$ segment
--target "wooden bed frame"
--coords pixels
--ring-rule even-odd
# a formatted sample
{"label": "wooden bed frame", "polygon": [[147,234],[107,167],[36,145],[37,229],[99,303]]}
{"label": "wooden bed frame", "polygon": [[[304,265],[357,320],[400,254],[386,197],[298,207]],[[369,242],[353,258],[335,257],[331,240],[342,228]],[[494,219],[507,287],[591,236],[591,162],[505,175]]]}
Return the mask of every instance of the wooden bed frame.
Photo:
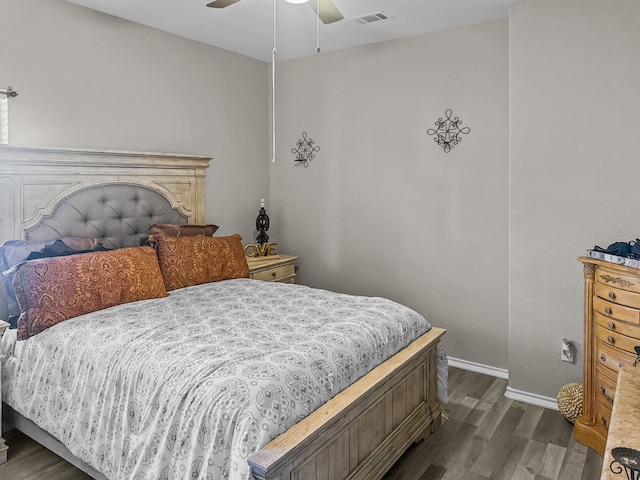
{"label": "wooden bed frame", "polygon": [[[381,478],[413,442],[421,441],[438,428],[441,422],[441,409],[437,394],[437,347],[445,330],[434,327],[427,333],[251,456],[249,460],[254,478],[261,480],[323,480],[356,479],[369,480]],[[111,183],[125,183],[144,186],[160,192],[191,223],[204,223],[204,176],[210,157],[145,153],[0,146],[0,241],[24,238],[24,233],[50,214],[61,199],[88,186]],[[14,411],[7,409],[5,421],[96,478],[105,478],[72,455],[62,444]]]}

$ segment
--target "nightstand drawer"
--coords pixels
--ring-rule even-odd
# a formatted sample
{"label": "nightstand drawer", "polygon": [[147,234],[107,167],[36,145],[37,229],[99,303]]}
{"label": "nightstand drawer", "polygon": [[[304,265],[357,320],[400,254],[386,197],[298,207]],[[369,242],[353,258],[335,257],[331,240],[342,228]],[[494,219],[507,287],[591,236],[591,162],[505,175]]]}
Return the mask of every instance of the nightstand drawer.
{"label": "nightstand drawer", "polygon": [[295,263],[298,257],[289,255],[279,255],[275,258],[265,258],[258,261],[249,261],[250,278],[259,280],[284,283],[295,283]]}
{"label": "nightstand drawer", "polygon": [[295,275],[295,269],[294,265],[290,264],[291,265],[284,265],[280,266],[254,273],[250,276],[255,279],[269,281],[277,281],[285,278],[289,278]]}

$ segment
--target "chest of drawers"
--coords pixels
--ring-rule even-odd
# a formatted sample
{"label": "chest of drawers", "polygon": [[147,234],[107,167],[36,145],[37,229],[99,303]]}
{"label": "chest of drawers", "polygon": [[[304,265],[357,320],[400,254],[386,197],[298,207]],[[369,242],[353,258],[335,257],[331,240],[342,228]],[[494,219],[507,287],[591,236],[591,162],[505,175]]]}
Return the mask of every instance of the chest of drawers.
{"label": "chest of drawers", "polygon": [[574,435],[578,441],[594,449],[603,455],[605,449],[619,370],[624,366],[633,366],[638,358],[635,347],[640,347],[640,270],[580,256],[579,260],[584,264],[585,293],[584,304],[584,399],[582,416],[575,421]]}

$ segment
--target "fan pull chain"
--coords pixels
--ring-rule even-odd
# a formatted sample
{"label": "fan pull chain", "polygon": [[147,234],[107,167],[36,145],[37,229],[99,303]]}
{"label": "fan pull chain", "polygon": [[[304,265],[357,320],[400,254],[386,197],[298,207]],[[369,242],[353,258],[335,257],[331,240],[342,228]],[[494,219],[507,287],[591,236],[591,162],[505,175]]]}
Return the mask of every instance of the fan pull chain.
{"label": "fan pull chain", "polygon": [[316,8],[317,12],[316,19],[316,53],[320,53],[321,49],[320,48],[320,0],[316,0]]}
{"label": "fan pull chain", "polygon": [[272,146],[273,150],[272,155],[272,163],[275,164],[276,152],[276,75],[277,33],[277,0],[273,0],[273,40],[272,63]]}

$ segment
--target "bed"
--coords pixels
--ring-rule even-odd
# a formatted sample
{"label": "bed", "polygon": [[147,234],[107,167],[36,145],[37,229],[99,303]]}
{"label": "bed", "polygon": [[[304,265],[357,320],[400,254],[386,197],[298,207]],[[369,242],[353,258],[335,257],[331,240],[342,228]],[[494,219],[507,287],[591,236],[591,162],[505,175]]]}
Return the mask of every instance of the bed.
{"label": "bed", "polygon": [[4,419],[96,478],[148,480],[160,478],[303,479],[380,478],[411,444],[426,437],[440,425],[440,400],[446,397],[446,357],[439,343],[444,330],[430,326],[422,316],[408,308],[385,299],[344,295],[312,288],[247,279],[237,258],[214,272],[217,280],[185,285],[173,257],[162,257],[162,252],[204,243],[219,250],[221,241],[237,254],[239,238],[164,239],[156,249],[138,246],[147,239],[150,223],[204,224],[204,174],[209,158],[195,156],[15,147],[0,147],[0,224],[0,243],[12,239],[47,242],[60,237],[100,238],[108,252],[87,252],[62,259],[37,259],[18,269],[19,282],[32,286],[41,266],[75,265],[120,254],[149,266],[156,254],[165,286],[170,271],[179,273],[167,295],[149,293],[157,271],[143,273],[145,297],[71,317],[50,326],[7,330],[2,340]]}

